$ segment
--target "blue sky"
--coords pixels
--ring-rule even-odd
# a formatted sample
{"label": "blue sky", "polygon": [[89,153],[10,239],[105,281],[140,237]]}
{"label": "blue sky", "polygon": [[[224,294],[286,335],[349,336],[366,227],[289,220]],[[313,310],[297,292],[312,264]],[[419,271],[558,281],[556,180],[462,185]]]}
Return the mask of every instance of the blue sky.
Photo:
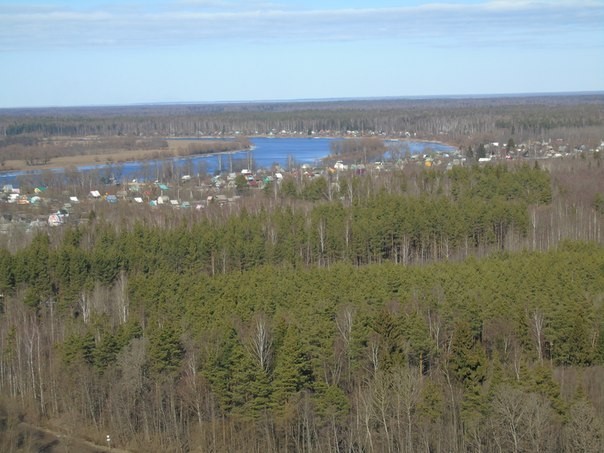
{"label": "blue sky", "polygon": [[202,102],[408,96],[423,96],[547,92],[604,91],[604,0],[437,0],[433,1],[357,0],[248,0],[0,0],[0,107],[111,105],[162,102]]}

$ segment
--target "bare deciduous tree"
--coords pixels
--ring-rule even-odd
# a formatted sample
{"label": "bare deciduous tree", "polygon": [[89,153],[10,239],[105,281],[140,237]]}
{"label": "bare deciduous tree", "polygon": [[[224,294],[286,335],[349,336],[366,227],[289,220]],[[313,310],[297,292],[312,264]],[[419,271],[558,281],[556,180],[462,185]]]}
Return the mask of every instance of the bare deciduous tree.
{"label": "bare deciduous tree", "polygon": [[495,393],[492,405],[493,415],[490,419],[494,441],[500,450],[515,452],[534,451],[532,452],[547,451],[551,444],[553,423],[551,406],[546,398],[533,393],[528,393],[516,388],[504,384]]}
{"label": "bare deciduous tree", "polygon": [[259,366],[263,371],[268,372],[272,363],[272,349],[273,341],[271,329],[266,316],[262,313],[255,315],[250,327],[246,344],[250,352],[257,362]]}
{"label": "bare deciduous tree", "polygon": [[604,451],[604,420],[598,416],[594,408],[589,402],[581,400],[575,403],[570,409],[569,420],[564,429],[566,447],[570,451],[589,453],[595,453]]}

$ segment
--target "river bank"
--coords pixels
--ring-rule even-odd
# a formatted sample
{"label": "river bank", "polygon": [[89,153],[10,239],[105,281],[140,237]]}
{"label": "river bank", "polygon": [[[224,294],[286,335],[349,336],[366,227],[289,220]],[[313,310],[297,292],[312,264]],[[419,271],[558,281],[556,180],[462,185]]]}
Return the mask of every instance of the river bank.
{"label": "river bank", "polygon": [[25,160],[7,160],[1,169],[0,172],[19,171],[42,171],[63,168],[68,169],[74,167],[121,163],[166,158],[179,157],[173,152],[160,149],[154,149],[152,150],[120,150],[110,153],[95,154],[74,156],[65,156],[53,158],[47,163],[38,165],[28,165]]}
{"label": "river bank", "polygon": [[[209,150],[202,152],[195,152],[190,148],[203,143],[209,145],[214,142],[235,141],[238,137],[226,137],[222,139],[214,137],[197,137],[167,138],[168,148],[138,149],[119,149],[109,152],[85,153],[87,154],[54,157],[44,163],[32,165],[25,159],[11,159],[5,160],[0,168],[0,174],[12,172],[37,172],[61,169],[76,169],[84,167],[122,164],[132,162],[138,162],[174,159],[194,159],[225,152],[229,153],[247,151],[245,147],[229,150]],[[305,137],[295,136],[285,136],[257,135],[250,140],[297,140],[304,141],[310,139],[315,139],[320,141],[331,140],[352,140],[360,137],[322,136]],[[428,145],[432,144],[447,148],[453,148],[454,146],[440,141],[412,138],[384,138],[384,142],[404,144],[408,143],[415,144],[420,143]]]}
{"label": "river bank", "polygon": [[176,139],[166,139],[167,147],[162,148],[138,149],[129,149],[121,148],[110,151],[88,152],[76,155],[69,155],[53,157],[46,162],[33,164],[26,159],[6,159],[0,168],[0,172],[17,172],[32,171],[36,172],[57,169],[66,169],[99,165],[110,165],[157,160],[162,160],[182,158],[196,158],[201,156],[223,152],[234,152],[250,148],[249,142],[233,139],[222,140],[210,137],[195,139],[190,138]]}
{"label": "river bank", "polygon": [[[0,184],[19,184],[18,179],[22,177],[30,178],[30,183],[41,184],[40,178],[44,173],[65,170],[69,173],[76,172],[98,171],[108,178],[146,180],[169,179],[176,175],[199,175],[238,171],[243,168],[251,170],[273,168],[276,164],[285,170],[303,165],[325,166],[324,158],[330,155],[334,139],[321,137],[276,138],[250,138],[250,148],[224,152],[211,152],[195,155],[179,151],[177,145],[162,151],[170,153],[158,158],[158,150],[116,152],[115,154],[91,155],[56,158],[44,165],[36,166],[28,166],[22,161],[18,170],[0,172]],[[394,155],[419,154],[435,152],[451,153],[455,148],[434,142],[427,142],[412,140],[402,140],[398,142],[390,142],[386,152],[396,151],[386,159],[393,159]],[[182,146],[188,146],[187,140],[174,140]],[[190,139],[196,143],[203,142]],[[7,161],[6,165],[13,165]]]}

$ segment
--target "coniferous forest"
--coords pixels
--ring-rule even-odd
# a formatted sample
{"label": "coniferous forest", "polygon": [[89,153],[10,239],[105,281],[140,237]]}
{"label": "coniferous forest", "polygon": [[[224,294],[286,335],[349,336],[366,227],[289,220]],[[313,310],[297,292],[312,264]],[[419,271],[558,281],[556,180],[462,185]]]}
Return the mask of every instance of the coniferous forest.
{"label": "coniferous forest", "polygon": [[503,452],[570,451],[599,452],[604,449],[604,267],[602,189],[604,170],[598,157],[566,161],[564,171],[535,164],[456,167],[449,171],[436,169],[398,170],[380,177],[351,175],[337,179],[285,180],[279,186],[245,195],[237,206],[209,206],[204,212],[113,210],[101,205],[90,211],[86,224],[39,232],[26,237],[2,237],[0,252],[0,451],[26,450],[33,440],[17,435],[20,422],[52,426],[101,445],[109,432],[115,448],[133,451]]}

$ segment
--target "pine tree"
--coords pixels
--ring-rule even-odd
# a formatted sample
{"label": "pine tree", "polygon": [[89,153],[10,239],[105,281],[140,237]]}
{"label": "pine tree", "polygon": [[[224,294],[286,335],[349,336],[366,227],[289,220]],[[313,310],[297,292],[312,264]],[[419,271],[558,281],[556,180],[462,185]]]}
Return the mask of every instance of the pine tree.
{"label": "pine tree", "polygon": [[286,330],[285,335],[277,353],[275,369],[273,375],[273,387],[272,404],[278,410],[292,398],[296,398],[298,393],[312,384],[312,372],[309,361],[310,358],[303,341],[297,328],[290,325]]}
{"label": "pine tree", "polygon": [[0,295],[1,293],[4,297],[4,293],[8,291],[13,289],[15,282],[15,278],[13,268],[13,260],[12,256],[8,251],[4,249],[0,249]]}
{"label": "pine tree", "polygon": [[151,369],[155,372],[161,374],[169,374],[177,370],[184,355],[184,349],[179,337],[177,330],[172,327],[169,326],[160,328],[151,334],[149,344],[149,360]]}
{"label": "pine tree", "polygon": [[462,415],[465,419],[478,417],[484,409],[484,396],[482,390],[482,386],[487,374],[487,362],[485,353],[480,344],[472,334],[469,323],[462,321],[457,324],[453,334],[454,335],[451,347],[451,356],[449,361],[449,365],[453,374],[462,385],[464,389],[464,399],[462,403]]}
{"label": "pine tree", "polygon": [[242,344],[237,342],[232,351],[232,364],[229,388],[232,407],[232,412],[247,419],[258,419],[269,406],[269,400],[271,391],[269,377],[265,370],[261,368]]}

